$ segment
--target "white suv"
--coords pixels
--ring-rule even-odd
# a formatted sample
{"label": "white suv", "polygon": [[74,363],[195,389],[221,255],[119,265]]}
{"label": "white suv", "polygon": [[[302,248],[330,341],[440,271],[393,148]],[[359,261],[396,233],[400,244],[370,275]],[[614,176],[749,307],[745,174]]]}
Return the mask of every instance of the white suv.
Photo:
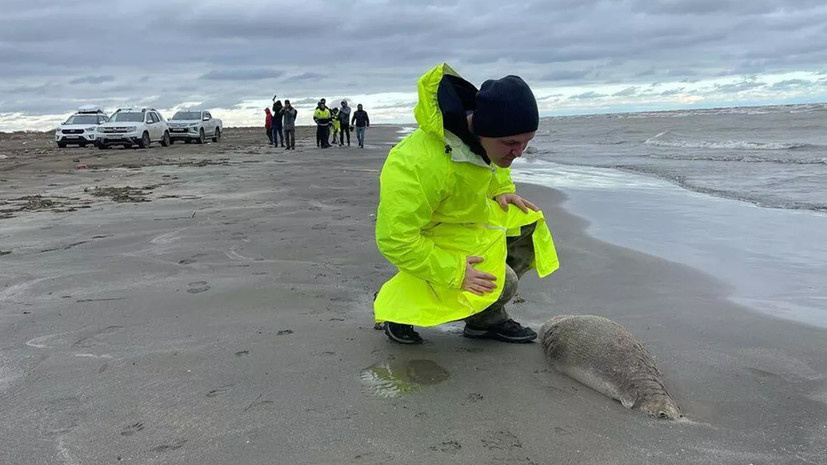
{"label": "white suv", "polygon": [[83,106],[78,109],[78,112],[69,117],[65,122],[57,127],[55,134],[55,139],[56,143],[59,148],[64,148],[69,144],[76,144],[83,148],[88,144],[94,144],[96,140],[96,130],[99,125],[108,121],[107,117],[99,107],[95,106]]}
{"label": "white suv", "polygon": [[152,142],[158,141],[163,146],[168,146],[170,142],[169,128],[167,123],[157,110],[150,108],[135,109],[131,108],[119,109],[110,117],[109,121],[97,127],[97,144],[100,149],[105,149],[113,145],[122,145],[126,148],[137,146],[141,148],[148,148]]}

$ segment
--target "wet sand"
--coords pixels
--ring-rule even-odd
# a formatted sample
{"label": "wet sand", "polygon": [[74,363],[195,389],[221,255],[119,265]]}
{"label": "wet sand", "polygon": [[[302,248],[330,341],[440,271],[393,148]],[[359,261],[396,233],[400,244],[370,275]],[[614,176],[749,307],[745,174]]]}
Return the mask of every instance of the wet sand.
{"label": "wet sand", "polygon": [[728,290],[706,274],[593,239],[583,233],[585,222],[560,208],[561,193],[522,184],[521,192],[547,211],[563,267],[545,281],[526,275],[512,312],[516,319],[538,325],[554,313],[600,313],[622,324],[648,346],[688,421],[666,422],[651,419],[548,369],[538,344],[514,345],[461,338],[460,324],[422,330],[427,343],[416,347],[393,345],[372,324],[371,295],[394,271],[377,252],[372,238],[378,171],[397,135],[394,127],[370,129],[367,148],[316,150],[310,130],[302,131],[295,153],[267,147],[259,129],[229,130],[221,143],[141,150],[53,149],[48,135],[0,139],[0,410],[0,463],[356,464],[421,463],[816,464],[827,458],[827,331],[761,316],[724,300]]}

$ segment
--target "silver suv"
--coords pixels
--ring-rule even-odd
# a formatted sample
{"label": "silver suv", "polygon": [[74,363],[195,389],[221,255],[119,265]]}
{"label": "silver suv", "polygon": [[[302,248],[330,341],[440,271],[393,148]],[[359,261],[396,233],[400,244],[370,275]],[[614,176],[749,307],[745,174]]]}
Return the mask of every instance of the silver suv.
{"label": "silver suv", "polygon": [[55,139],[56,143],[59,148],[64,148],[69,144],[76,144],[83,148],[88,144],[94,144],[96,140],[96,130],[99,125],[109,120],[99,107],[91,105],[80,107],[78,112],[69,117],[66,121],[57,127],[55,134]]}
{"label": "silver suv", "polygon": [[99,149],[105,149],[113,145],[121,145],[127,148],[135,147],[148,148],[152,142],[159,142],[163,146],[168,146],[170,142],[170,136],[168,124],[156,109],[150,108],[135,109],[131,108],[119,109],[110,117],[108,122],[98,126],[96,136]]}

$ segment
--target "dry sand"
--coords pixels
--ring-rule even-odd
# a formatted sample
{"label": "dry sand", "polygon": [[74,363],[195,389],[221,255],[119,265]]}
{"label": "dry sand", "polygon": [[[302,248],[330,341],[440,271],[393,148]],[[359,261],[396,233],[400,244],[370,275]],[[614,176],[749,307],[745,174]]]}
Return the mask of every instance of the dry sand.
{"label": "dry sand", "polygon": [[536,326],[555,313],[594,313],[616,320],[647,344],[689,421],[667,422],[650,419],[547,369],[538,344],[514,345],[461,338],[459,324],[422,330],[427,343],[416,347],[393,345],[372,324],[371,295],[394,271],[377,253],[372,236],[378,171],[397,134],[394,127],[372,127],[366,148],[316,150],[309,128],[300,131],[299,150],[287,152],[267,146],[261,129],[230,129],[221,143],[140,150],[52,149],[51,135],[0,135],[0,416],[0,464],[174,463],[179,464],[480,464],[827,464],[827,331],[758,315],[726,301],[727,288],[697,271],[592,239],[583,233],[585,222],[561,209],[560,192],[520,185],[521,192],[546,210],[557,242],[563,268],[547,280],[525,277],[512,314]]}

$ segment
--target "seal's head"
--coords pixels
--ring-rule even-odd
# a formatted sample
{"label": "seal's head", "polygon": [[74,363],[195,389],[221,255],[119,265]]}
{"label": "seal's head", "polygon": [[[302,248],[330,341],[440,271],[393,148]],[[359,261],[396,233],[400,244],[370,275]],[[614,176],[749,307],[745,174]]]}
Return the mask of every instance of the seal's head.
{"label": "seal's head", "polygon": [[667,419],[676,420],[683,417],[679,408],[671,397],[667,394],[661,394],[652,397],[643,402],[640,406],[640,410],[653,417],[660,419]]}

